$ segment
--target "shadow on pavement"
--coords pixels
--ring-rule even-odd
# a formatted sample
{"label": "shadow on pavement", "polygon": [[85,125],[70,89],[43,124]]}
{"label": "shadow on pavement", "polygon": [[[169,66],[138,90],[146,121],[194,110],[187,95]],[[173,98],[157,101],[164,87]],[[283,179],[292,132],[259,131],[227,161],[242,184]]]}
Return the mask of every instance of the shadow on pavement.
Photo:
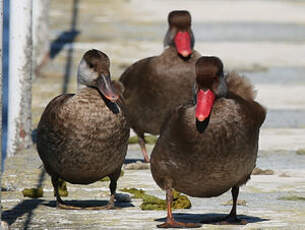
{"label": "shadow on pavement", "polygon": [[[39,205],[42,205],[54,208],[55,209],[56,208],[56,204],[55,200],[53,201],[48,201],[41,199],[27,199],[18,204],[13,208],[2,212],[2,220],[8,223],[8,225],[12,225],[19,218],[26,214],[27,214],[26,221],[25,221],[23,229],[29,229],[29,226],[32,218],[33,212]],[[108,204],[108,200],[84,200],[80,201],[76,200],[66,201],[67,204],[82,207],[107,206],[106,205]],[[115,208],[113,209],[119,209],[123,208],[134,207],[133,203],[127,202],[115,202]]]}
{"label": "shadow on pavement", "polygon": [[[100,207],[105,206],[108,204],[108,200],[70,200],[68,201],[64,200],[65,204],[80,207],[82,208],[87,207]],[[134,206],[132,203],[128,202],[115,202],[115,208],[113,209],[119,209],[123,208],[134,207]],[[50,201],[47,203],[42,204],[49,207],[57,208],[56,207],[56,202],[54,199],[54,201]],[[81,209],[80,211],[82,211]]]}
{"label": "shadow on pavement", "polygon": [[77,36],[79,35],[80,31],[76,28],[77,26],[78,16],[79,0],[73,0],[72,11],[72,16],[70,29],[67,31],[63,31],[55,40],[51,42],[49,50],[39,65],[36,67],[35,72],[38,77],[42,74],[40,73],[43,68],[49,61],[54,59],[63,49],[65,45],[69,44],[67,51],[67,59],[66,63],[64,76],[63,80],[62,93],[66,93],[68,88],[68,86],[70,79],[71,70],[73,59],[73,53],[74,51],[73,44]]}
{"label": "shadow on pavement", "polygon": [[28,215],[25,222],[23,230],[24,229],[28,229],[29,224],[32,217],[33,211],[35,209],[44,202],[44,200],[38,199],[28,199],[30,200],[25,200],[18,204],[13,208],[2,212],[2,220],[6,221],[9,225],[13,224],[17,219],[25,214],[29,214]]}
{"label": "shadow on pavement", "polygon": [[[24,214],[28,214],[24,223],[24,230],[28,228],[32,219],[33,211],[34,210],[44,201],[40,199],[33,199],[29,200],[27,199],[16,205],[13,209],[5,211],[2,214],[2,220],[6,221],[9,225],[13,224],[19,216],[20,217],[24,215]],[[44,169],[41,169],[37,184],[37,188],[41,187],[45,178],[46,172]]]}
{"label": "shadow on pavement", "polygon": [[[174,213],[173,215],[176,221],[188,223],[193,223],[210,224],[214,225],[228,215],[227,214],[211,213],[205,214],[201,214],[181,213]],[[269,219],[266,219],[258,217],[252,216],[242,215],[238,215],[239,220],[240,219],[245,220],[249,223],[254,223],[266,221],[269,221]],[[155,221],[164,222],[166,221],[166,218],[158,218],[160,219],[155,219]]]}
{"label": "shadow on pavement", "polygon": [[124,160],[124,164],[126,164],[135,163],[140,161],[140,162],[144,163],[144,160],[139,158],[138,159],[134,158],[128,158],[130,159],[126,159]]}

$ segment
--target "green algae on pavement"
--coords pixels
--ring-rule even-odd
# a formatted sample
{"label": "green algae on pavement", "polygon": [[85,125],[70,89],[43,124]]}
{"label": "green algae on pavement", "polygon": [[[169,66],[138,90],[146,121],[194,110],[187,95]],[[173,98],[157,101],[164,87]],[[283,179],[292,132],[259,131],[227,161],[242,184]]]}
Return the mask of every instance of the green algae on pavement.
{"label": "green algae on pavement", "polygon": [[[167,206],[166,200],[161,199],[155,196],[146,194],[145,190],[133,188],[127,189],[129,188],[122,188],[121,191],[130,193],[134,195],[132,198],[138,199],[142,199],[143,201],[140,207],[143,210],[166,210]],[[174,190],[173,191],[173,197],[172,208],[175,209],[187,209],[191,208],[191,203],[187,196],[183,195],[181,195],[181,193]]]}
{"label": "green algae on pavement", "polygon": [[162,199],[156,197],[152,195],[150,195],[144,194],[143,198],[143,202],[140,206],[141,209],[144,210],[165,210],[167,205],[166,206],[166,201]]}
{"label": "green algae on pavement", "polygon": [[22,192],[24,197],[36,198],[43,197],[43,188],[41,187],[37,188],[26,188],[22,190]]}
{"label": "green algae on pavement", "polygon": [[301,148],[303,149],[298,149],[296,152],[296,154],[301,155],[305,155],[305,149]]}
{"label": "green algae on pavement", "polygon": [[129,188],[124,188],[119,190],[121,190],[121,191],[133,194],[133,197],[130,198],[133,198],[138,199],[143,198],[144,194],[145,196],[145,191],[141,190],[143,189]]}
{"label": "green algae on pavement", "polygon": [[186,195],[181,195],[181,193],[174,190],[173,191],[173,201],[172,205],[173,209],[190,209],[192,205],[191,204],[190,200],[189,199]]}
{"label": "green algae on pavement", "polygon": [[281,200],[294,201],[305,201],[305,197],[295,196],[297,195],[292,195],[290,196],[286,196],[280,197],[277,199]]}
{"label": "green algae on pavement", "polygon": [[[110,180],[109,176],[107,176],[103,178],[98,181],[104,182],[109,181],[110,181]],[[125,171],[121,170],[120,177],[124,176],[124,172]]]}
{"label": "green algae on pavement", "polygon": [[[68,195],[67,185],[65,181],[63,179],[59,178],[58,181],[58,191],[60,196],[63,197],[67,197]],[[54,191],[54,195],[55,197],[55,193]]]}
{"label": "green algae on pavement", "polygon": [[[144,139],[146,144],[155,144],[157,141],[158,137],[151,135],[147,135],[149,136],[145,136]],[[129,138],[128,143],[129,144],[137,144],[138,142],[138,138],[137,136],[133,136]]]}

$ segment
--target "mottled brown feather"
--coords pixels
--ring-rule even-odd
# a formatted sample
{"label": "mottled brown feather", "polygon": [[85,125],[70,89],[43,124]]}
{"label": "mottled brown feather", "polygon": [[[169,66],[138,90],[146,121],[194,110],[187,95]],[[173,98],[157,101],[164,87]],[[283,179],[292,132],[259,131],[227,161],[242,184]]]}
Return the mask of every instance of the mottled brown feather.
{"label": "mottled brown feather", "polygon": [[190,103],[183,106],[179,106],[170,116],[162,128],[162,132],[155,146],[151,155],[151,169],[152,175],[157,184],[163,189],[172,188],[192,196],[201,197],[208,197],[217,196],[225,192],[234,186],[239,186],[245,183],[250,177],[250,175],[255,166],[256,162],[258,147],[259,130],[266,116],[266,112],[264,108],[256,102],[252,100],[246,100],[240,96],[230,92],[225,98],[219,98],[215,101],[207,128],[201,134],[197,131],[195,123],[195,105]]}
{"label": "mottled brown feather", "polygon": [[195,64],[200,55],[197,51],[193,50],[191,56],[184,58],[178,54],[175,47],[174,38],[178,31],[187,31],[191,37],[190,45],[192,50],[194,45],[194,37],[191,28],[191,16],[188,11],[180,10],[176,10],[169,13],[168,18],[169,27],[164,40],[164,45],[169,47],[165,49],[161,55],[147,58],[138,61],[126,69],[119,79],[123,83],[125,90],[123,95],[126,100],[126,106],[128,110],[127,116],[131,126],[138,135],[143,137],[144,133],[160,134],[160,128],[167,114],[177,106],[186,102],[192,97],[192,89],[195,79]]}
{"label": "mottled brown feather", "polygon": [[138,134],[144,134],[144,132],[155,134],[159,134],[161,126],[166,115],[170,110],[192,98],[192,87],[195,80],[195,70],[194,66],[196,61],[200,56],[199,52],[194,51],[191,58],[186,61],[181,59],[177,54],[175,47],[168,47],[161,55],[144,59],[137,62],[131,66],[121,75],[120,80],[125,87],[124,96],[128,110],[128,118],[132,127],[136,132]]}
{"label": "mottled brown feather", "polygon": [[119,113],[115,113],[106,105],[105,100],[95,88],[86,87],[82,89],[74,95],[70,94],[61,95],[55,98],[49,103],[44,112],[38,125],[37,148],[46,170],[52,176],[59,177],[71,183],[84,184],[88,184],[96,181],[106,176],[111,175],[121,169],[127,150],[129,132],[129,128],[124,116],[124,111],[121,107]]}
{"label": "mottled brown feather", "polygon": [[254,100],[256,97],[257,92],[256,91],[248,78],[239,75],[239,74],[235,72],[231,72],[227,74],[226,73],[225,80],[229,91],[234,93],[237,95],[238,95],[246,100]]}

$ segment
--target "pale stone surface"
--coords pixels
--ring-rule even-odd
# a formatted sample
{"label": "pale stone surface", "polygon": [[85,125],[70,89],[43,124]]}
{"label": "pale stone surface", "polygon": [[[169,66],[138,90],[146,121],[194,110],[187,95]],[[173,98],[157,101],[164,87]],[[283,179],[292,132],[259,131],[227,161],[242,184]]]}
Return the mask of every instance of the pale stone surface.
{"label": "pale stone surface", "polygon": [[[3,187],[9,191],[2,191],[3,219],[9,223],[12,229],[58,229],[77,229],[81,228],[92,229],[153,229],[166,215],[166,211],[140,211],[141,200],[133,199],[129,202],[120,202],[116,204],[120,207],[114,210],[92,211],[75,211],[59,210],[55,208],[55,202],[49,176],[41,173],[43,171],[39,167],[41,163],[35,149],[31,149],[12,158],[8,159],[6,163],[7,167],[3,177]],[[305,182],[303,165],[305,164],[305,156],[299,156],[294,152],[281,151],[273,152],[260,152],[258,166],[263,169],[271,168],[275,171],[274,175],[254,175],[245,187],[241,188],[239,199],[246,202],[246,206],[238,206],[238,214],[250,222],[244,227],[228,226],[217,226],[209,224],[203,224],[202,229],[305,229],[304,213],[305,201],[288,201],[278,200],[283,196],[296,195],[305,197]],[[231,199],[231,194],[228,192],[221,196],[207,199],[190,197],[192,204],[192,208],[188,210],[174,210],[175,216],[181,221],[205,221],[225,215],[230,211],[231,207],[223,204]],[[77,200],[79,204],[98,205],[105,205],[109,197],[108,182],[97,182],[90,185],[68,185],[69,196],[63,200]],[[152,194],[164,199],[165,195],[157,186],[152,179],[150,170],[125,170],[125,175],[119,179],[118,193],[120,188],[131,187],[145,190],[148,194]],[[37,199],[23,198],[21,191],[25,188],[37,187],[41,182],[44,189],[44,197]],[[137,159],[141,158],[140,149],[134,145],[129,148],[127,160]],[[285,178],[281,175],[285,173]]]}
{"label": "pale stone surface", "polygon": [[[77,29],[81,31],[73,45],[67,43],[63,49],[42,71],[44,75],[35,79],[33,86],[33,128],[36,127],[43,109],[51,99],[62,92],[68,57],[68,50],[73,47],[70,79],[68,79],[68,92],[74,92],[76,87],[75,71],[81,56],[87,49],[96,48],[102,50],[110,57],[112,78],[118,78],[128,65],[141,58],[162,53],[162,41],[167,25],[167,15],[170,10],[186,8],[190,10],[194,20],[195,48],[203,54],[221,56],[227,70],[237,69],[250,78],[258,90],[258,101],[268,108],[267,119],[261,131],[259,146],[260,150],[257,162],[257,168],[274,170],[274,175],[253,175],[248,184],[241,188],[239,199],[246,201],[246,206],[238,206],[237,211],[241,218],[246,218],[250,223],[245,226],[220,226],[205,224],[200,229],[305,229],[305,201],[286,201],[278,198],[295,195],[305,198],[305,155],[296,155],[296,149],[305,148],[305,92],[304,88],[305,56],[304,30],[305,4],[301,1],[206,1],[190,0],[186,1],[160,0],[115,0],[111,1],[93,0],[91,1],[79,1]],[[119,209],[105,211],[75,211],[59,210],[55,208],[55,202],[49,176],[43,173],[40,160],[34,148],[18,154],[14,157],[6,160],[5,171],[3,175],[2,192],[3,219],[9,223],[11,229],[154,229],[166,216],[166,211],[140,211],[141,200],[133,199],[129,202],[118,202]],[[212,219],[229,213],[231,207],[222,205],[232,198],[229,191],[221,196],[207,199],[190,197],[193,207],[188,210],[174,210],[175,217],[181,221],[197,222]],[[109,198],[108,182],[98,182],[87,186],[68,184],[69,196],[62,199],[78,201],[82,204],[105,204]],[[140,189],[164,199],[166,194],[154,183],[149,169],[139,170],[125,170],[125,175],[118,180],[118,193],[120,188],[133,187]],[[72,0],[53,0],[51,4],[50,33],[51,39],[55,39],[63,31],[69,31],[71,20]],[[36,187],[40,185],[44,187],[44,196],[39,199],[23,198],[21,191],[25,188]],[[139,145],[129,145],[127,163],[142,160]],[[148,145],[148,152],[152,151],[153,145]]]}
{"label": "pale stone surface", "polygon": [[305,129],[284,129],[278,128],[276,129],[262,129],[261,132],[260,140],[259,141],[261,149],[268,150],[297,150],[305,147]]}

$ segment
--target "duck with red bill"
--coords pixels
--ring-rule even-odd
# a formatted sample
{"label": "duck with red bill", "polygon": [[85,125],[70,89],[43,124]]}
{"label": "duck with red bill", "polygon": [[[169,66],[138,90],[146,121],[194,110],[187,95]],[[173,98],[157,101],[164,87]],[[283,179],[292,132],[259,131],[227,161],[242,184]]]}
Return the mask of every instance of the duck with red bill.
{"label": "duck with red bill", "polygon": [[160,188],[166,191],[167,213],[166,221],[156,227],[163,228],[191,228],[200,227],[201,220],[182,222],[176,220],[172,212],[173,194],[173,189],[193,197],[215,197],[231,190],[233,203],[230,213],[226,216],[206,222],[220,224],[245,225],[247,221],[237,216],[237,203],[239,192],[239,188],[249,180],[256,163],[258,148],[259,130],[266,117],[266,110],[255,101],[255,91],[253,85],[243,78],[235,73],[224,74],[222,61],[216,57],[201,56],[195,63],[196,79],[193,89],[193,102],[185,102],[170,113],[164,122],[160,135],[151,155],[151,170],[153,178]]}
{"label": "duck with red bill", "polygon": [[174,10],[169,13],[168,18],[168,24],[169,26],[164,39],[164,50],[160,55],[145,58],[138,61],[128,67],[120,77],[120,81],[123,85],[125,89],[123,93],[128,111],[128,119],[132,128],[138,137],[139,142],[145,162],[149,162],[149,156],[145,144],[144,134],[149,133],[153,135],[159,135],[163,123],[167,116],[170,112],[193,96],[192,89],[196,76],[194,67],[197,60],[201,55],[194,48],[195,41],[191,26],[191,16],[189,12],[185,10]]}

